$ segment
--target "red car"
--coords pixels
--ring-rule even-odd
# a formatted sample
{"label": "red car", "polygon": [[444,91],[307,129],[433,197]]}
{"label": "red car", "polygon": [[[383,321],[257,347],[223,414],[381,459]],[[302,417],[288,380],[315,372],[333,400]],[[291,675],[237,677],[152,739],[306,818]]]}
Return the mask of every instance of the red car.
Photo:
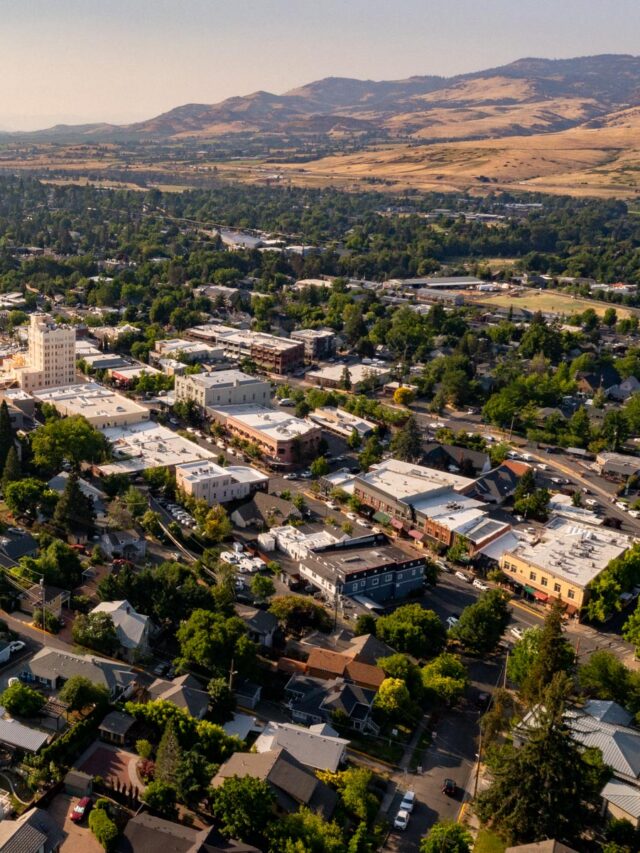
{"label": "red car", "polygon": [[442,788],[442,792],[448,796],[455,797],[458,790],[457,785],[455,781],[451,779],[445,779]]}
{"label": "red car", "polygon": [[82,821],[90,809],[92,802],[91,797],[85,796],[79,800],[79,801],[71,811],[69,817],[72,822],[79,823]]}

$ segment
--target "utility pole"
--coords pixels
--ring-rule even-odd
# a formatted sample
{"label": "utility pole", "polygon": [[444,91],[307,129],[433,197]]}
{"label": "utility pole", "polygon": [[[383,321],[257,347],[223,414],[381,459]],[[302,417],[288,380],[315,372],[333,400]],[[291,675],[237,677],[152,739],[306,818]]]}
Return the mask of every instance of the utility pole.
{"label": "utility pole", "polygon": [[46,590],[44,576],[42,576],[39,581],[41,593],[41,603],[42,607],[41,616],[41,624],[43,635],[43,642],[46,646],[46,629],[45,625],[46,619],[46,612],[45,608],[46,602]]}
{"label": "utility pole", "polygon": [[234,676],[239,673],[234,668],[234,659],[232,658],[231,660],[229,673],[228,686],[230,691],[233,691],[233,682]]}

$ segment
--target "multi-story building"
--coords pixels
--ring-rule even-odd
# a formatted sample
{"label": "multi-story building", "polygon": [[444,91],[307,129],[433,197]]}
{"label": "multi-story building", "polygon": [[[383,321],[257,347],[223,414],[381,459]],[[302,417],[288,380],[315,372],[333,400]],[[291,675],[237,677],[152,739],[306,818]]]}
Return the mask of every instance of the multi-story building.
{"label": "multi-story building", "polygon": [[151,359],[157,361],[175,356],[186,362],[194,363],[219,361],[223,360],[224,354],[222,348],[211,346],[205,343],[195,343],[191,341],[177,338],[156,341],[154,349],[150,355]]}
{"label": "multi-story building", "polygon": [[271,394],[271,388],[269,383],[234,369],[208,373],[176,376],[175,383],[175,397],[177,401],[193,400],[203,410],[208,407],[250,404],[255,405],[268,406]]}
{"label": "multi-story building", "polygon": [[128,398],[94,382],[89,382],[38,390],[34,395],[39,402],[52,404],[62,416],[82,415],[92,426],[102,430],[111,427],[126,426],[149,420],[149,410]]}
{"label": "multi-story building", "polygon": [[375,365],[369,365],[361,363],[347,365],[339,364],[328,365],[318,370],[310,371],[306,374],[306,380],[322,388],[333,388],[337,389],[344,388],[351,391],[358,392],[368,387],[372,388],[381,386],[390,379],[391,374],[388,368]]}
{"label": "multi-story building", "polygon": [[185,333],[194,339],[209,342],[222,347],[227,357],[236,359],[249,358],[259,367],[273,373],[284,374],[294,371],[304,365],[305,349],[303,343],[264,333],[238,329],[224,325],[210,324],[191,328]]}
{"label": "multi-story building", "polygon": [[405,598],[410,593],[422,589],[424,583],[425,557],[414,554],[409,554],[392,544],[384,534],[371,534],[342,541],[310,551],[300,562],[300,575],[332,598],[339,595],[364,598],[379,602]]}
{"label": "multi-story building", "polygon": [[309,419],[316,423],[323,428],[345,438],[350,438],[354,430],[362,440],[372,434],[377,424],[352,414],[342,409],[328,406],[319,408],[309,414]]}
{"label": "multi-story building", "polygon": [[568,518],[555,516],[532,541],[521,541],[517,546],[503,554],[500,561],[500,566],[512,585],[541,602],[560,600],[570,613],[579,612],[589,600],[589,584],[605,570],[611,561],[623,555],[632,545],[632,539],[616,530],[579,524]]}
{"label": "multi-story building", "polygon": [[45,314],[31,314],[28,332],[28,350],[26,356],[15,356],[13,366],[14,374],[20,388],[28,392],[43,388],[51,388],[70,384],[74,382],[76,372],[75,353],[76,334],[74,327],[56,324],[50,316]]}
{"label": "multi-story building", "polygon": [[177,488],[191,497],[204,500],[210,505],[242,499],[259,490],[266,491],[269,480],[268,476],[253,468],[244,466],[230,466],[224,467],[212,461],[200,461],[177,466],[175,470]]}
{"label": "multi-story building", "polygon": [[321,429],[308,420],[299,418],[280,410],[269,409],[261,406],[241,405],[208,409],[211,418],[222,424],[230,434],[257,445],[264,456],[281,465],[292,465],[315,456],[321,437]]}
{"label": "multi-story building", "polygon": [[304,329],[291,332],[291,340],[300,341],[304,344],[304,353],[307,361],[311,361],[327,359],[333,356],[335,352],[335,334],[333,330],[327,329]]}

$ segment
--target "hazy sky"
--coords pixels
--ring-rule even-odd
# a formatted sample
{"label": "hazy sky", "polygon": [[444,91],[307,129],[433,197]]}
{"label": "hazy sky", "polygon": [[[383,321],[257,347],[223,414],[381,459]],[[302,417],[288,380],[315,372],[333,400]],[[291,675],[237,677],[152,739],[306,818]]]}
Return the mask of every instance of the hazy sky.
{"label": "hazy sky", "polygon": [[639,53],[640,0],[0,0],[0,129],[33,129],[59,122],[107,121],[126,122],[150,117],[187,102],[212,103],[232,95],[263,89],[279,92],[328,75],[388,79],[431,73],[447,75],[500,65],[523,56],[565,57],[598,53]]}

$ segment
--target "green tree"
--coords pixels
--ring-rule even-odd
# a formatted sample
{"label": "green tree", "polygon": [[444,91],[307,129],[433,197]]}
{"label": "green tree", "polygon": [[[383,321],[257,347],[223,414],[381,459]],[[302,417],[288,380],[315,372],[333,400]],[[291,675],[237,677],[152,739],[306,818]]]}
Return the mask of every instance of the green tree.
{"label": "green tree", "polygon": [[175,787],[177,771],[183,757],[182,750],[178,741],[173,721],[171,720],[167,723],[157,749],[155,765],[155,779],[169,784]]}
{"label": "green tree", "polygon": [[351,374],[347,365],[345,365],[342,370],[340,382],[340,386],[343,390],[350,391],[352,387]]}
{"label": "green tree", "polygon": [[27,717],[34,716],[45,705],[45,699],[43,695],[36,690],[20,682],[16,682],[5,689],[0,696],[0,703],[10,714]]}
{"label": "green tree", "polygon": [[15,439],[14,432],[11,421],[7,403],[4,399],[0,405],[0,469],[4,469],[10,450],[14,447]]}
{"label": "green tree", "polygon": [[637,656],[640,649],[640,605],[638,605],[633,613],[629,616],[624,624],[622,631],[622,634],[624,638],[635,646]]}
{"label": "green tree", "polygon": [[344,853],[345,845],[342,829],[335,821],[326,821],[318,814],[303,805],[294,813],[282,816],[271,824],[269,831],[270,840],[269,853]]}
{"label": "green tree", "polygon": [[302,596],[292,595],[276,596],[271,602],[269,610],[287,631],[294,633],[299,633],[308,628],[317,628],[325,632],[331,629],[331,618],[325,609],[314,601]]}
{"label": "green tree", "polygon": [[252,593],[256,600],[265,602],[275,594],[275,585],[272,579],[264,575],[256,574],[251,581],[250,588]]}
{"label": "green tree", "polygon": [[76,615],[72,629],[72,636],[75,643],[104,654],[112,654],[119,648],[119,642],[113,620],[110,614],[103,612],[84,614]]}
{"label": "green tree", "polygon": [[231,718],[236,707],[236,701],[233,692],[230,688],[227,679],[219,677],[210,680],[207,688],[209,693],[211,714],[215,721],[224,723]]}
{"label": "green tree", "polygon": [[81,490],[78,474],[74,471],[68,476],[63,493],[57,502],[53,517],[53,524],[59,531],[65,534],[80,532],[90,533],[94,530],[95,513],[93,501]]}
{"label": "green tree", "polygon": [[255,660],[256,648],[246,635],[246,628],[242,620],[236,616],[228,617],[222,614],[204,610],[195,610],[188,619],[179,626],[176,636],[180,649],[180,662],[185,668],[194,665],[206,671],[223,677],[227,676],[233,658],[235,668],[240,671],[250,668]]}
{"label": "green tree", "polygon": [[413,700],[418,701],[422,695],[422,675],[419,666],[407,655],[400,653],[394,654],[380,658],[376,661],[376,665],[382,669],[387,677],[395,679],[401,679],[406,685]]}
{"label": "green tree", "polygon": [[212,776],[215,772],[215,768],[198,749],[194,748],[184,754],[182,759],[176,770],[175,777],[175,782],[178,800],[191,808],[195,808],[200,803],[207,793]]}
{"label": "green tree", "polygon": [[640,676],[637,672],[629,670],[611,651],[601,649],[593,652],[584,663],[578,667],[578,682],[581,690],[591,697],[607,701],[613,701],[633,711],[640,707]]}
{"label": "green tree", "polygon": [[354,629],[354,636],[360,636],[370,634],[375,636],[377,623],[376,617],[369,613],[362,613],[357,617]]}
{"label": "green tree", "polygon": [[381,461],[383,453],[383,449],[378,437],[374,433],[366,442],[361,452],[358,457],[358,461],[361,468],[365,471],[372,465]]}
{"label": "green tree", "polygon": [[404,681],[398,678],[391,678],[387,677],[381,684],[375,697],[374,704],[375,708],[387,717],[393,720],[398,719],[410,709],[411,705],[411,700],[408,689]]}
{"label": "green tree", "polygon": [[575,652],[565,636],[562,620],[562,605],[556,602],[547,614],[538,641],[538,651],[527,676],[522,684],[522,694],[530,704],[539,702],[544,692],[551,683],[555,675],[559,673],[567,673],[573,666],[575,659]]}
{"label": "green tree", "polygon": [[542,628],[538,627],[534,627],[526,630],[510,652],[507,665],[507,674],[510,681],[520,687],[525,681],[529,675],[533,666],[537,660],[539,652],[540,639],[542,634]]}
{"label": "green tree", "polygon": [[619,410],[613,410],[606,413],[602,423],[601,434],[606,444],[607,449],[614,451],[619,451],[626,441],[629,436],[629,423],[624,412]]}
{"label": "green tree", "polygon": [[167,783],[160,780],[154,780],[145,789],[142,795],[142,799],[152,811],[161,817],[171,819],[175,817],[177,813],[176,802],[177,804],[177,793],[175,787]]}
{"label": "green tree", "polygon": [[199,531],[208,543],[213,544],[219,543],[230,536],[233,528],[226,511],[222,505],[216,505],[209,510],[206,515],[203,522],[199,526]]}
{"label": "green tree", "polygon": [[434,611],[425,609],[419,604],[415,603],[401,606],[391,614],[379,617],[377,621],[376,632],[377,637],[398,651],[407,653],[417,657],[431,657],[439,653],[445,645],[446,634],[443,624]]}
{"label": "green tree", "polygon": [[483,593],[477,602],[465,608],[462,612],[458,623],[450,630],[449,635],[455,639],[469,652],[473,654],[485,654],[494,650],[498,644],[509,620],[508,598],[502,590],[494,589]]}
{"label": "green tree", "polygon": [[123,497],[126,506],[133,518],[137,519],[141,517],[148,508],[148,504],[143,494],[135,486],[131,486],[125,493]]}
{"label": "green tree", "polygon": [[43,502],[47,488],[45,483],[34,478],[25,478],[8,484],[4,489],[4,499],[9,509],[15,517],[26,516],[33,519],[37,516],[38,510],[42,508]]}
{"label": "green tree", "polygon": [[223,783],[212,791],[211,809],[223,835],[251,843],[260,843],[264,837],[269,823],[273,818],[275,799],[274,793],[266,781],[249,776],[240,777],[234,776],[225,779]]}
{"label": "green tree", "polygon": [[599,792],[607,775],[602,763],[593,752],[585,750],[574,742],[564,717],[565,701],[571,686],[563,673],[557,673],[545,691],[533,722],[523,731],[524,743],[519,749],[507,744],[488,754],[492,778],[491,786],[476,797],[475,811],[483,822],[490,821],[497,830],[519,844],[553,838],[570,843],[598,818]]}
{"label": "green tree", "polygon": [[326,475],[329,471],[329,464],[324,456],[319,456],[311,462],[309,469],[314,478],[319,478]]}
{"label": "green tree", "polygon": [[435,700],[450,706],[456,703],[462,696],[469,682],[468,674],[464,665],[457,656],[446,652],[441,654],[422,668],[422,683],[426,694]]}
{"label": "green tree", "polygon": [[11,446],[4,466],[1,483],[3,492],[4,494],[9,484],[20,480],[22,476],[21,466],[15,446]]}
{"label": "green tree", "polygon": [[471,853],[473,839],[469,832],[459,823],[442,821],[433,825],[421,842],[420,847],[420,853]]}
{"label": "green tree", "polygon": [[405,424],[397,431],[392,440],[391,445],[391,451],[395,457],[408,462],[416,462],[420,460],[422,456],[422,447],[421,434],[415,417],[411,416],[407,420]]}
{"label": "green tree", "polygon": [[351,449],[356,450],[360,448],[362,441],[360,434],[354,427],[348,439],[348,444]]}
{"label": "green tree", "polygon": [[34,464],[43,471],[50,472],[59,470],[65,460],[78,467],[81,462],[100,462],[108,457],[108,447],[105,437],[82,416],[77,415],[48,421],[31,433],[31,442]]}
{"label": "green tree", "polygon": [[60,700],[68,705],[70,711],[80,711],[91,705],[107,705],[109,701],[109,692],[105,686],[95,684],[87,678],[83,676],[72,676],[65,682],[58,695]]}
{"label": "green tree", "polygon": [[43,549],[37,558],[22,558],[20,562],[30,575],[42,576],[46,584],[61,587],[68,590],[74,589],[80,584],[82,577],[83,565],[76,551],[64,542],[54,539]]}
{"label": "green tree", "polygon": [[98,842],[106,852],[113,849],[119,834],[117,826],[104,809],[100,808],[95,808],[89,813],[88,824],[90,829]]}

